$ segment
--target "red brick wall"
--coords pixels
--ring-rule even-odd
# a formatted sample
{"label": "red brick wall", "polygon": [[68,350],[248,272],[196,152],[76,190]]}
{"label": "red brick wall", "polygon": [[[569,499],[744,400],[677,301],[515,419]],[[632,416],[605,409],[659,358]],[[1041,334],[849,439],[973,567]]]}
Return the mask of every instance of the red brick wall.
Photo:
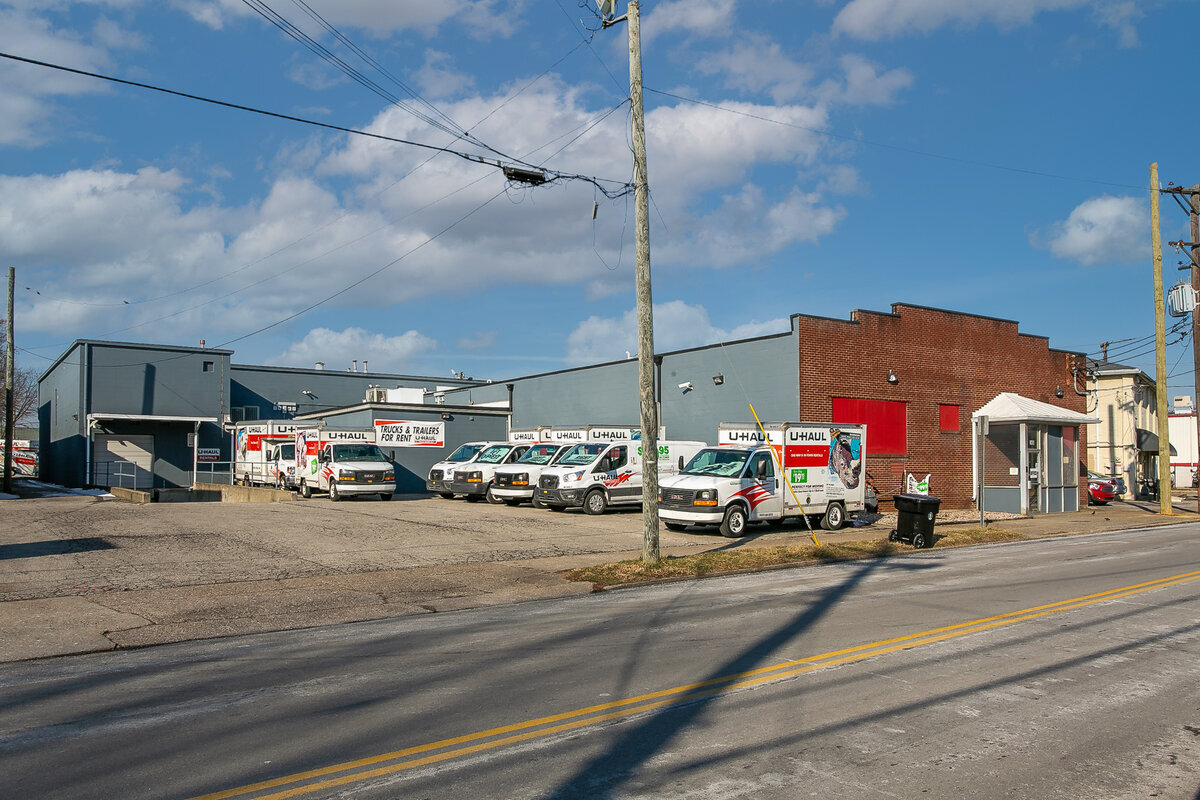
{"label": "red brick wall", "polygon": [[[931,472],[930,493],[941,498],[944,508],[972,508],[971,414],[1002,392],[1010,392],[1085,414],[1085,398],[1074,394],[1070,369],[1073,363],[1083,364],[1084,355],[1050,349],[1047,338],[1019,333],[1017,322],[894,303],[891,314],[856,310],[848,321],[798,315],[793,318],[798,330],[800,420],[831,421],[831,398],[842,397],[907,402],[907,454],[903,456],[871,456],[869,427],[867,469],[881,494],[901,489],[901,474],[906,469],[921,476]],[[939,405],[960,405],[960,431],[940,431]],[[1080,426],[1079,454],[1086,453],[1087,426]],[[1080,508],[1086,507],[1086,479],[1080,486]],[[886,379],[889,370],[895,372],[899,382],[890,385]],[[1064,392],[1062,399],[1055,396],[1056,388]]]}

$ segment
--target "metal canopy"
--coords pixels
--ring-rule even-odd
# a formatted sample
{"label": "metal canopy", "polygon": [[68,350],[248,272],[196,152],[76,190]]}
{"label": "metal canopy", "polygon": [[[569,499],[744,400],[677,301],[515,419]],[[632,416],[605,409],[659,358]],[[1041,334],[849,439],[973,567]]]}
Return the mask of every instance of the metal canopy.
{"label": "metal canopy", "polygon": [[989,423],[1026,423],[1073,426],[1088,424],[1099,424],[1100,420],[1075,411],[1024,397],[1015,393],[1001,393],[971,415],[973,419],[987,416]]}

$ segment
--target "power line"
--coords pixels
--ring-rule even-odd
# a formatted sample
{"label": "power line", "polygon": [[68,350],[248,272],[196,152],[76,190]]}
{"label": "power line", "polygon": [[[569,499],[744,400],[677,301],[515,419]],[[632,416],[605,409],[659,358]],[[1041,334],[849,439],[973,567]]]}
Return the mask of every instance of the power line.
{"label": "power line", "polygon": [[[507,156],[502,157],[512,163],[506,165],[503,161],[435,145],[356,129],[214,99],[144,83],[132,81],[19,56],[0,51],[0,57],[60,71],[150,90],[223,107],[314,126],[322,128],[425,149],[457,156],[465,160],[502,169],[518,164],[535,168],[546,174],[546,183],[564,180],[576,180],[592,184],[607,197],[613,200],[633,191],[633,184],[613,180],[537,167]],[[614,185],[613,189],[606,188],[605,184]]]}

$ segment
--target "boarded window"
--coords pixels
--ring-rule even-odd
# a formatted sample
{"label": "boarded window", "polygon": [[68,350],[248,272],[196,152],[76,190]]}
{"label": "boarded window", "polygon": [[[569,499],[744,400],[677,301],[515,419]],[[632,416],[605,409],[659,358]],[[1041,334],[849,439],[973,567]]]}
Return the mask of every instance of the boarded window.
{"label": "boarded window", "polygon": [[939,430],[946,431],[956,432],[960,430],[960,407],[957,405],[941,404],[939,407]]}
{"label": "boarded window", "polygon": [[906,412],[907,404],[903,402],[846,398],[832,398],[832,423],[867,424],[867,437],[869,452],[873,454],[907,455]]}

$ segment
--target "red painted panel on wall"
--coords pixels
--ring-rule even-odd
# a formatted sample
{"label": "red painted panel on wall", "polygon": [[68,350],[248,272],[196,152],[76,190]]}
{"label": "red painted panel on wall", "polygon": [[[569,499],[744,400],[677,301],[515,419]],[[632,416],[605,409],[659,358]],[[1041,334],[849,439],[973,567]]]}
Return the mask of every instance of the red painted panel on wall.
{"label": "red painted panel on wall", "polygon": [[960,407],[956,405],[941,404],[939,407],[939,429],[942,431],[960,431]]}
{"label": "red painted panel on wall", "polygon": [[906,402],[834,397],[832,401],[832,421],[836,423],[867,424],[867,447],[871,454],[907,455]]}

